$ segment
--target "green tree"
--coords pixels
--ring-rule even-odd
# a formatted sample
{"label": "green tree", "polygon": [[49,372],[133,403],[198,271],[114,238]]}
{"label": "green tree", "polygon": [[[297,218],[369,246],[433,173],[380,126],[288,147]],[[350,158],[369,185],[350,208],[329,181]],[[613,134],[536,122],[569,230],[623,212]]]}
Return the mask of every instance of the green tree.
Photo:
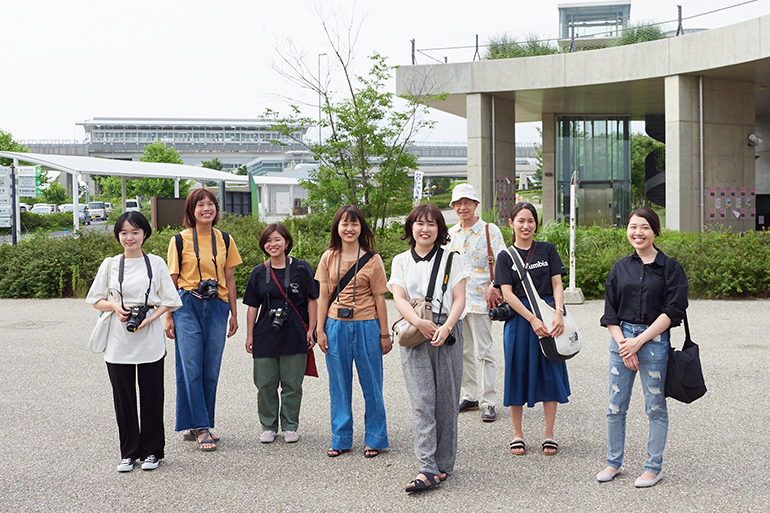
{"label": "green tree", "polygon": [[657,141],[641,133],[633,133],[631,136],[631,171],[632,193],[632,205],[637,206],[641,206],[647,204],[645,198],[645,188],[646,174],[645,161],[648,154],[656,148],[665,148],[665,144]]}
{"label": "green tree", "polygon": [[489,37],[485,58],[490,60],[548,55],[560,53],[559,49],[548,41],[542,38],[538,34],[532,33],[528,34],[523,42],[519,42],[516,37],[503,32],[503,34]]}
{"label": "green tree", "polygon": [[41,197],[43,198],[44,202],[59,205],[63,203],[67,203],[72,198],[67,193],[66,189],[57,181],[52,181],[49,186],[41,191]]}
{"label": "green tree", "polygon": [[224,165],[218,158],[214,158],[214,159],[207,161],[202,162],[201,166],[205,168],[212,169],[222,171],[224,167]]}
{"label": "green tree", "polygon": [[240,175],[244,176],[248,174],[248,169],[246,165],[242,165],[238,167],[235,173],[236,175]]}
{"label": "green tree", "polygon": [[264,118],[276,120],[271,129],[308,148],[319,162],[318,168],[310,171],[310,179],[300,182],[308,191],[308,207],[330,214],[344,204],[357,204],[372,222],[373,229],[383,229],[387,217],[407,212],[411,205],[411,181],[406,174],[418,167],[417,157],[408,151],[415,135],[419,130],[432,127],[434,123],[419,118],[426,109],[425,102],[429,99],[444,99],[445,95],[429,96],[414,94],[409,96],[410,103],[402,110],[394,106],[393,94],[385,90],[393,69],[382,56],[376,53],[371,56],[371,68],[367,76],[353,76],[351,69],[351,62],[335,44],[340,39],[328,37],[346,84],[345,97],[339,100],[333,97],[330,89],[319,82],[306,79],[293,78],[322,97],[322,118],[320,125],[328,135],[321,144],[308,142],[298,135],[319,124],[315,118],[301,116],[299,108],[292,105],[292,115],[282,118],[269,109]]}
{"label": "green tree", "polygon": [[[0,129],[0,151],[25,152],[29,152],[28,147],[18,142],[13,140],[12,134],[10,132],[6,132]],[[9,167],[13,165],[13,159],[5,158],[0,158],[0,166],[4,166]]]}
{"label": "green tree", "polygon": [[[162,197],[169,198],[174,197],[174,179],[168,178],[145,178],[126,181],[126,197]],[[183,164],[183,160],[172,146],[166,147],[165,143],[157,141],[145,147],[144,155],[139,160],[143,162],[155,162],[177,164]],[[104,193],[111,198],[121,197],[121,179],[113,176],[103,176],[95,180]],[[187,197],[191,183],[187,180],[179,180],[179,191],[180,197]]]}

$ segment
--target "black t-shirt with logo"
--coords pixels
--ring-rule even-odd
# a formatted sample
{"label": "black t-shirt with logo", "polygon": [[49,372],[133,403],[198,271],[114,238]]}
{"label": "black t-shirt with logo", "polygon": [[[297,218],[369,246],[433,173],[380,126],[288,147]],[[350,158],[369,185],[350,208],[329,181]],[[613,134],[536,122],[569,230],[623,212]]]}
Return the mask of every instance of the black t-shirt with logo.
{"label": "black t-shirt with logo", "polygon": [[[526,266],[538,293],[542,297],[553,296],[551,277],[557,275],[565,275],[566,271],[555,247],[551,242],[534,241],[529,251],[513,247],[518,252]],[[499,288],[503,284],[512,285],[514,294],[521,299],[527,299],[527,296],[509,253],[505,250],[498,253],[495,270],[495,286]]]}
{"label": "black t-shirt with logo", "polygon": [[[288,305],[288,316],[279,332],[271,329],[272,320],[269,315],[270,309],[285,308],[285,300],[276,282],[272,279],[266,284],[266,275],[270,277],[270,269],[263,264],[256,266],[250,275],[243,298],[244,304],[260,309],[253,332],[253,357],[257,358],[282,356],[307,353],[306,331],[302,322],[308,323],[308,300],[318,298],[319,292],[318,285],[314,278],[314,273],[310,265],[304,260],[291,258],[289,290],[284,290],[302,318]],[[285,269],[273,269],[281,288],[285,288]]]}

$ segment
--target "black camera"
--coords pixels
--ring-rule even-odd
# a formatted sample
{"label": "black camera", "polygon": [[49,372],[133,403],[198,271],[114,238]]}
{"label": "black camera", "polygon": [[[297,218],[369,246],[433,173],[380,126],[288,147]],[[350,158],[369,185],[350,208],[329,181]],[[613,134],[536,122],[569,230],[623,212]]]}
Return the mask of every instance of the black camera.
{"label": "black camera", "polygon": [[444,344],[449,346],[453,346],[456,342],[456,339],[454,335],[450,333],[445,340]]}
{"label": "black camera", "polygon": [[351,318],[353,317],[353,308],[338,308],[337,311],[337,315],[340,319]]}
{"label": "black camera", "polygon": [[218,284],[217,280],[213,279],[207,279],[199,281],[198,289],[198,293],[204,298],[214,299],[218,297]]}
{"label": "black camera", "polygon": [[132,332],[136,332],[139,327],[146,317],[147,313],[151,307],[147,306],[135,306],[130,308],[130,312],[128,318],[126,322],[126,327],[127,331]]}
{"label": "black camera", "polygon": [[511,306],[507,303],[503,303],[503,304],[495,308],[490,309],[488,313],[490,319],[495,320],[502,321],[506,321],[514,317],[516,313]]}
{"label": "black camera", "polygon": [[271,309],[268,313],[269,317],[272,321],[271,322],[271,329],[277,332],[281,330],[283,326],[285,321],[288,317],[288,311],[285,307],[283,308]]}

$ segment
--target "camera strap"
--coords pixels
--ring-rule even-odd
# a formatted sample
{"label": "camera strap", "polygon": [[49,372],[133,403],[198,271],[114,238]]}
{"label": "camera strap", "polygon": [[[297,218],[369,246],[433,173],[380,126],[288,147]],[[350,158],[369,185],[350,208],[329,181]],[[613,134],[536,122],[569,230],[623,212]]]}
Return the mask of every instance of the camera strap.
{"label": "camera strap", "polygon": [[[291,306],[300,319],[306,331],[308,330],[308,326],[296,308],[288,297],[284,290],[281,286],[274,272],[272,267],[269,262],[265,262],[265,266],[270,272],[269,276],[266,272],[266,284],[269,284],[271,277],[275,282],[284,298],[287,304]],[[290,283],[290,262],[288,256],[286,260],[285,279],[285,289],[288,290]]]}
{"label": "camera strap", "polygon": [[[373,254],[368,253],[357,260],[355,266],[352,266],[343,277],[339,279],[341,268],[341,249],[338,258],[338,275],[337,273],[338,280],[336,290],[332,294],[329,300],[329,306],[331,306],[338,297],[341,290],[344,290],[351,280],[357,275],[359,268],[363,268],[366,264],[372,258]],[[356,283],[354,279],[354,292],[353,290],[354,299],[353,304],[355,304],[355,291]],[[359,247],[359,255],[360,253],[360,245]]]}
{"label": "camera strap", "polygon": [[[151,288],[153,275],[150,261],[146,253],[142,252],[143,257],[146,265],[149,284],[145,296],[144,306],[147,307],[149,295]],[[118,275],[119,290],[121,299],[121,305],[125,311],[125,306],[123,303],[123,296],[122,285],[124,277],[125,255],[121,255],[119,264]]]}
{"label": "camera strap", "polygon": [[[197,266],[199,274],[200,281],[203,281],[201,270],[200,261],[199,248],[196,228],[194,226],[192,229],[193,246],[197,261]],[[211,240],[212,252],[213,256],[212,261],[214,263],[216,278],[217,282],[219,282],[218,272],[218,268],[216,260],[217,254],[217,247],[214,229],[212,226],[211,231]]]}
{"label": "camera strap", "polygon": [[453,259],[455,252],[453,251],[448,254],[442,286],[442,292],[440,304],[440,308],[438,313],[439,317],[442,314],[444,297],[448,286],[448,282],[451,271]]}

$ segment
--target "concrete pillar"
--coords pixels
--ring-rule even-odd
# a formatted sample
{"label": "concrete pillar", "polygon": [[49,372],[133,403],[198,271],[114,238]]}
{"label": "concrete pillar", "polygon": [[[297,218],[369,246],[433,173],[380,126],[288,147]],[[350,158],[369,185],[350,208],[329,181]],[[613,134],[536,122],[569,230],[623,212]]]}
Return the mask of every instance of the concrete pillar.
{"label": "concrete pillar", "polygon": [[[754,83],[709,79],[703,79],[704,189],[702,196],[700,189],[700,130],[699,77],[672,76],[665,79],[666,130],[666,227],[673,230],[688,231],[699,231],[701,227],[724,228],[740,231],[753,229],[755,220],[751,218],[750,209],[754,207],[754,199],[750,195],[756,183],[753,147],[748,146],[748,136],[755,131]],[[711,188],[715,189],[715,196],[711,196]]]}
{"label": "concrete pillar", "polygon": [[556,185],[557,181],[556,172],[556,130],[555,117],[554,113],[542,113],[542,190],[541,199],[542,207],[541,214],[543,223],[556,220]]}
{"label": "concrete pillar", "polygon": [[507,177],[515,183],[515,103],[491,95],[483,94],[470,94],[466,96],[468,142],[467,146],[468,166],[468,181],[476,189],[481,201],[478,213],[484,213],[495,206],[495,177]]}

